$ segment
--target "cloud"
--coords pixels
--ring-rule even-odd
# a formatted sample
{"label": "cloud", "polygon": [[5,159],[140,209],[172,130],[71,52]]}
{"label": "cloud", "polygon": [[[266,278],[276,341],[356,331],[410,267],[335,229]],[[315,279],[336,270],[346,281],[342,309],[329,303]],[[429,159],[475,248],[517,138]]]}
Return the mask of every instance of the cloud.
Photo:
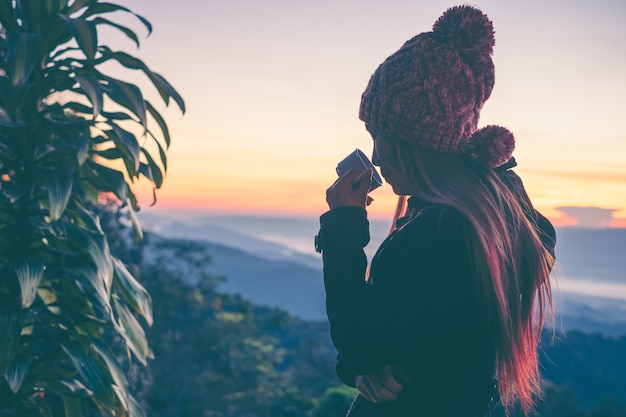
{"label": "cloud", "polygon": [[568,219],[572,220],[571,224],[577,227],[598,229],[599,228],[607,228],[612,226],[615,220],[612,214],[619,210],[595,207],[565,206],[563,207],[556,207],[557,210],[566,215]]}

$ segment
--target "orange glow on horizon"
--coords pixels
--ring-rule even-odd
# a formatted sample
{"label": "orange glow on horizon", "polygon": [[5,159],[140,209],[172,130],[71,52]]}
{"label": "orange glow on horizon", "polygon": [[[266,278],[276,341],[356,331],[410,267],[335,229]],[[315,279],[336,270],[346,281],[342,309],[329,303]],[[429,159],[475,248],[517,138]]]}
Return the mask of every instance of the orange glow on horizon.
{"label": "orange glow on horizon", "polygon": [[613,218],[613,219],[610,224],[611,228],[626,228],[626,217],[621,217],[623,218]]}
{"label": "orange glow on horizon", "polygon": [[578,225],[579,224],[578,220],[567,216],[563,217],[564,216],[556,217],[546,216],[550,221],[553,225],[555,227],[574,227]]}
{"label": "orange glow on horizon", "polygon": [[[151,210],[153,207],[158,210],[177,210],[183,212],[190,212],[212,214],[221,214],[228,213],[232,214],[253,215],[311,217],[317,217],[324,213],[328,208],[322,195],[299,196],[295,198],[287,193],[273,195],[269,198],[263,198],[251,199],[250,196],[233,194],[229,195],[212,196],[199,194],[190,196],[186,193],[161,190],[157,190],[157,203],[152,207],[152,191],[147,186],[139,190],[135,190],[142,210]],[[396,203],[396,196],[388,190],[381,190],[375,196],[375,201],[368,209],[368,216],[373,219],[391,219]],[[539,211],[549,219],[555,227],[561,228],[581,226],[579,220],[569,216],[552,207],[538,207]],[[626,217],[614,217],[610,224],[610,228],[626,228]]]}

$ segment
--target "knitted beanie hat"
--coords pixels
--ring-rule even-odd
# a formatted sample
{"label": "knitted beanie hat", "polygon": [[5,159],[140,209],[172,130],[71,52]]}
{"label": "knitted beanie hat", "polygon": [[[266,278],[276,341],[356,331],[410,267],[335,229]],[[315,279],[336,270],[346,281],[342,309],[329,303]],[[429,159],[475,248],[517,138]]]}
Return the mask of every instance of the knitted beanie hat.
{"label": "knitted beanie hat", "polygon": [[395,53],[387,58],[373,74],[362,96],[359,116],[372,136],[406,143],[424,150],[470,155],[480,163],[490,167],[500,166],[511,157],[515,144],[513,136],[507,129],[497,126],[490,126],[476,131],[481,108],[492,92],[494,81],[494,68],[491,56],[495,42],[492,22],[479,10],[470,6],[458,6],[449,9],[434,23],[432,31],[419,34],[409,40]]}

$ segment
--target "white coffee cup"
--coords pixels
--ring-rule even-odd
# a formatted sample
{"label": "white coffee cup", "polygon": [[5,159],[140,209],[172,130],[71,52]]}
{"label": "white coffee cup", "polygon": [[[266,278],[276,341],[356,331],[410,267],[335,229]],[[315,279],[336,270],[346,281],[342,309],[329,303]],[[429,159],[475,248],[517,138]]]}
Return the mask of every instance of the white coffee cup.
{"label": "white coffee cup", "polygon": [[350,170],[354,170],[360,172],[366,171],[366,170],[371,168],[373,170],[372,179],[372,183],[368,191],[370,192],[384,184],[381,177],[372,163],[362,151],[357,148],[337,164],[336,171],[340,177]]}

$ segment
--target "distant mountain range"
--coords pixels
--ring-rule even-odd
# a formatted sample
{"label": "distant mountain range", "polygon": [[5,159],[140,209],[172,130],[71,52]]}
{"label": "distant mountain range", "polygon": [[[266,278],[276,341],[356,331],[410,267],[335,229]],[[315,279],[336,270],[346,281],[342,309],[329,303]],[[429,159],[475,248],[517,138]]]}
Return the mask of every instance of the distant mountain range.
{"label": "distant mountain range", "polygon": [[[305,248],[317,231],[317,219],[291,219],[240,217],[204,218],[187,221],[153,217],[140,219],[147,230],[151,231],[155,238],[169,238],[199,241],[204,243],[212,257],[212,265],[210,273],[226,277],[226,282],[220,284],[220,290],[239,294],[257,304],[283,308],[304,319],[325,320],[324,296],[321,260],[311,248],[311,254],[295,250],[299,245]],[[626,258],[623,254],[626,244],[626,230],[620,229],[604,230],[560,229],[558,233],[557,256],[559,263],[557,274],[572,279],[582,279],[626,286]],[[557,329],[576,329],[589,333],[598,332],[607,335],[626,335],[626,299],[594,297],[557,291],[555,301],[560,316],[556,320]],[[372,223],[373,239],[383,239],[389,222]],[[292,246],[280,245],[281,235]],[[271,236],[272,242],[258,237]],[[194,279],[192,271],[188,279]],[[593,278],[601,276],[601,280]]]}
{"label": "distant mountain range", "polygon": [[[208,271],[211,275],[224,277],[225,281],[218,285],[218,290],[229,293],[238,294],[258,305],[281,308],[300,318],[314,320],[322,320],[326,319],[322,272],[320,268],[313,268],[293,261],[270,259],[250,254],[239,249],[209,242],[197,242],[204,245],[211,257],[211,265]],[[158,248],[158,243],[163,237],[150,232],[148,245],[143,251],[151,257],[173,257],[171,253]],[[197,270],[187,264],[185,280],[192,282],[196,281],[203,271]],[[176,259],[172,259],[170,263],[176,263]]]}
{"label": "distant mountain range", "polygon": [[594,229],[562,228],[557,230],[557,240],[556,251],[558,267],[557,274],[573,278],[578,278],[626,284],[626,229]]}
{"label": "distant mountain range", "polygon": [[145,229],[167,238],[198,240],[239,249],[254,256],[270,260],[291,261],[313,268],[321,268],[321,257],[314,256],[313,245],[313,237],[316,231],[313,227],[309,238],[310,246],[310,254],[295,250],[284,244],[273,242],[257,236],[267,236],[273,233],[286,239],[290,237],[291,231],[299,231],[301,237],[302,231],[311,223],[298,219],[255,218],[251,217],[211,217],[182,220],[173,218],[141,213],[140,219]]}

